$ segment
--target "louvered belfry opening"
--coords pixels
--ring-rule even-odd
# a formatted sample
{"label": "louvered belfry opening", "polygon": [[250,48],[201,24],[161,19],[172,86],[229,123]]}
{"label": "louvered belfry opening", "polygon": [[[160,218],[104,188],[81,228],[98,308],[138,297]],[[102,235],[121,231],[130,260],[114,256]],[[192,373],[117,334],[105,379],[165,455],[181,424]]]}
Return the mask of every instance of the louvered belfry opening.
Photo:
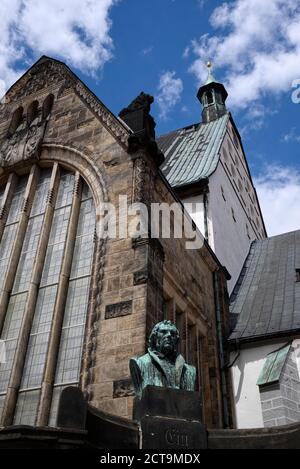
{"label": "louvered belfry opening", "polygon": [[66,171],[56,162],[52,167],[44,168],[34,165],[28,174],[21,176],[11,173],[1,189],[0,200],[0,337],[6,344],[6,363],[0,364],[0,425],[55,425],[58,402],[62,389],[69,385],[78,385],[89,292],[94,244],[95,220],[95,207],[90,189],[78,172]]}

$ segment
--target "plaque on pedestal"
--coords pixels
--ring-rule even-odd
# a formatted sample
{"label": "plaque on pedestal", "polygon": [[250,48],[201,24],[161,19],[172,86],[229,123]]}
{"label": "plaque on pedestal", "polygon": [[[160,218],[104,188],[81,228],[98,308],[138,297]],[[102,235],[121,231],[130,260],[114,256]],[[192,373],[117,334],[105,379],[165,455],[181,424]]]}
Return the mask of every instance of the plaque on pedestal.
{"label": "plaque on pedestal", "polygon": [[142,439],[142,449],[169,449],[178,450],[207,449],[207,433],[203,424],[199,422],[193,422],[185,420],[160,417],[144,416],[141,421]]}
{"label": "plaque on pedestal", "polygon": [[140,399],[136,398],[134,404],[134,418],[140,422],[142,434],[142,449],[172,449],[176,450],[203,449],[207,449],[207,432],[205,427],[201,422],[201,402],[199,393],[185,390],[159,387],[153,386],[147,386],[143,391]]}

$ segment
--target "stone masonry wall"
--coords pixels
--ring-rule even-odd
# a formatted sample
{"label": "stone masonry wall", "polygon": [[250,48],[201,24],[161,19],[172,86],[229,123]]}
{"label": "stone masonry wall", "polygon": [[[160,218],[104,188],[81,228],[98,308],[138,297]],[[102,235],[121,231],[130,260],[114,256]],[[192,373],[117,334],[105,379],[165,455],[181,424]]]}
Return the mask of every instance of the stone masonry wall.
{"label": "stone masonry wall", "polygon": [[[221,267],[205,243],[198,251],[185,250],[185,239],[135,240],[126,237],[102,241],[96,237],[96,245],[80,382],[82,388],[91,404],[100,409],[117,415],[132,418],[133,393],[128,364],[131,357],[145,353],[148,334],[153,324],[162,318],[164,276],[168,273],[174,280],[174,284],[180,287],[181,295],[188,306],[190,314],[203,324],[206,331],[202,338],[202,364],[205,423],[211,428],[222,427],[221,381],[220,377],[216,328],[214,285],[213,273]],[[39,163],[46,165],[57,160],[69,169],[79,171],[92,189],[97,209],[104,198],[119,208],[119,195],[127,195],[129,201],[159,202],[173,203],[176,199],[148,154],[142,151],[140,155],[128,155],[124,135],[126,131],[117,121],[110,118],[104,107],[98,113],[98,105],[88,93],[82,92],[82,86],[69,77],[65,77],[62,67],[54,67],[51,63],[40,68],[44,82],[35,74],[28,86],[25,81],[19,91],[11,96],[11,101],[0,114],[0,139],[6,133],[13,110],[22,105],[25,110],[35,98],[41,103],[50,92],[54,94],[54,105],[47,125]],[[21,173],[28,169],[33,162],[22,161],[14,170]]]}
{"label": "stone masonry wall", "polygon": [[272,385],[268,385],[260,389],[261,402],[264,424],[265,427],[270,427],[289,424],[300,421],[300,383],[299,376],[293,349],[291,349],[288,356],[278,383]]}

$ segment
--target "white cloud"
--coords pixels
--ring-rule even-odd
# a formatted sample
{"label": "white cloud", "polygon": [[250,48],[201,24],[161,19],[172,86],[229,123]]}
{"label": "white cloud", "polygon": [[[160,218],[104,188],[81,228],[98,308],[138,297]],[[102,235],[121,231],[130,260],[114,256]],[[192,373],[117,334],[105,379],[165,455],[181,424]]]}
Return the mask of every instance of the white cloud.
{"label": "white cloud", "polygon": [[287,166],[271,165],[266,167],[264,171],[254,180],[264,219],[268,235],[271,236],[291,231],[300,229],[300,214],[299,210],[300,190],[300,171],[297,167]]}
{"label": "white cloud", "polygon": [[153,49],[153,46],[148,46],[150,47],[147,47],[141,50],[141,55],[146,56],[152,53]]}
{"label": "white cloud", "polygon": [[287,143],[292,142],[300,143],[300,134],[296,132],[296,128],[294,126],[289,132],[284,135],[282,140]]}
{"label": "white cloud", "polygon": [[213,60],[215,68],[222,68],[225,72],[225,83],[229,92],[230,106],[245,108],[266,94],[271,93],[276,94],[286,91],[292,92],[292,84],[293,80],[300,77],[300,0],[235,0],[223,4],[214,10],[210,19],[212,27],[217,31],[215,35],[204,35],[198,40],[193,40],[185,53],[192,53],[196,56],[190,68],[201,84],[206,77],[205,62],[209,59]]}
{"label": "white cloud", "polygon": [[175,105],[180,101],[183,88],[183,84],[181,78],[175,78],[176,72],[174,71],[168,71],[163,73],[160,77],[158,88],[157,87],[158,93],[156,98],[160,111],[160,118],[166,119],[168,114]]}
{"label": "white cloud", "polygon": [[1,0],[0,5],[0,87],[8,87],[19,77],[22,72],[18,63],[31,62],[32,56],[37,57],[43,54],[60,58],[75,67],[87,73],[92,74],[102,67],[112,56],[112,41],[109,35],[111,24],[109,17],[109,10],[118,0],[49,0],[45,1],[37,0]]}
{"label": "white cloud", "polygon": [[275,109],[270,108],[259,102],[254,102],[244,113],[244,125],[240,128],[240,133],[243,138],[247,139],[251,130],[259,130],[263,128],[265,124],[267,116],[273,116],[279,112]]}

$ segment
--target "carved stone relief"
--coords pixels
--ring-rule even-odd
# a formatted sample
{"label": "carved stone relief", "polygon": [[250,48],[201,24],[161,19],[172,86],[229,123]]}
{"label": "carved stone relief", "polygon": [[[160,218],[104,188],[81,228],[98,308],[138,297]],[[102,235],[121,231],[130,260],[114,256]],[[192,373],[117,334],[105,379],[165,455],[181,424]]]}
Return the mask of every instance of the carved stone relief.
{"label": "carved stone relief", "polygon": [[14,85],[10,91],[5,97],[7,103],[22,99],[27,96],[34,95],[47,87],[52,89],[61,82],[63,86],[59,89],[61,94],[62,89],[72,88],[75,92],[85,103],[93,113],[97,115],[100,120],[104,125],[118,140],[122,145],[127,147],[127,141],[130,133],[122,124],[101,102],[97,97],[93,95],[89,89],[79,81],[75,75],[63,64],[49,58],[48,60],[38,63]]}
{"label": "carved stone relief", "polygon": [[11,166],[25,160],[34,159],[38,159],[46,125],[45,121],[20,130],[15,132],[11,137],[7,137],[0,145],[0,166],[3,167]]}

